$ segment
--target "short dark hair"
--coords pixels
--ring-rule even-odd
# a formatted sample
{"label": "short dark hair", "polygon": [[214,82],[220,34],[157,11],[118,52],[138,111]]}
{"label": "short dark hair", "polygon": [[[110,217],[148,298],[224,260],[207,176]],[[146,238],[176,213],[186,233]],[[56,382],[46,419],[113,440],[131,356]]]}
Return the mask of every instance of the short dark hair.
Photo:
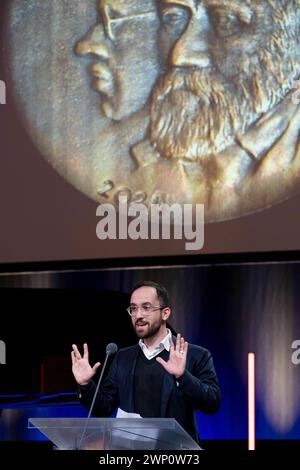
{"label": "short dark hair", "polygon": [[142,287],[152,287],[156,289],[157,296],[159,301],[160,307],[171,307],[170,298],[169,299],[169,294],[166,288],[160,284],[156,283],[152,281],[142,281],[135,285],[131,292],[131,295],[136,290]]}

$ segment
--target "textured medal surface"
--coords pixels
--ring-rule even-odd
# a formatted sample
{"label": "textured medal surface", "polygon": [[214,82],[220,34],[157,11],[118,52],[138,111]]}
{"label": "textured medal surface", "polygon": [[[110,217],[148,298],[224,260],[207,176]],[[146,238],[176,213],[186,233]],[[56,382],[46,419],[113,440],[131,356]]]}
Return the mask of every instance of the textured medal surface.
{"label": "textured medal surface", "polygon": [[300,69],[299,25],[300,19],[299,2],[290,2],[281,10],[282,1],[254,1],[134,0],[104,0],[97,2],[86,0],[11,0],[8,12],[7,47],[11,81],[24,125],[42,154],[61,175],[78,189],[96,201],[117,203],[119,195],[127,195],[129,203],[205,203],[206,222],[235,218],[264,209],[289,197],[299,190],[300,168],[299,141],[300,115],[295,85]]}

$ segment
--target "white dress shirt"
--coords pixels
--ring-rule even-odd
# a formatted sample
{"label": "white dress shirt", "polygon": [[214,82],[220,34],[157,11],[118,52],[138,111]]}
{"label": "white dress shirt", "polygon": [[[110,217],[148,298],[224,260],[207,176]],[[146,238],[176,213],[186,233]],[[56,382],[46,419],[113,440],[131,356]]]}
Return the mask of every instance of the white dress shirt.
{"label": "white dress shirt", "polygon": [[159,354],[165,349],[169,352],[170,350],[170,342],[171,332],[169,329],[167,334],[164,338],[153,350],[149,350],[147,346],[145,344],[141,338],[138,343],[147,359],[150,360]]}

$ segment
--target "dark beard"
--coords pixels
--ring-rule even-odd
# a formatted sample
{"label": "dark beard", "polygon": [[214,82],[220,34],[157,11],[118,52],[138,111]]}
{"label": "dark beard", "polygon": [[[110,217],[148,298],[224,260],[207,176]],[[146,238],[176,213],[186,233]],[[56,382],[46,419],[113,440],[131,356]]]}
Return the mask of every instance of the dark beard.
{"label": "dark beard", "polygon": [[164,320],[160,319],[152,325],[146,333],[138,333],[135,325],[135,331],[139,339],[147,339],[153,336],[158,332],[161,327],[162,323],[163,325],[163,321]]}

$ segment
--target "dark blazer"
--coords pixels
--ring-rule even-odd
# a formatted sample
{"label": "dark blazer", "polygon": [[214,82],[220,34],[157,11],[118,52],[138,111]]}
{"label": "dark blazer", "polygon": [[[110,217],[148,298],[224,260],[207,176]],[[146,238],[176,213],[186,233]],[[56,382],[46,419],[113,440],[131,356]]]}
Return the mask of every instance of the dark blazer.
{"label": "dark blazer", "polygon": [[[213,363],[212,356],[209,351],[197,345],[189,344],[186,368],[183,376],[176,382],[176,378],[165,371],[162,390],[160,417],[166,417],[175,418],[180,425],[197,441],[197,433],[195,425],[194,412],[197,409],[204,413],[213,414],[218,411],[221,401],[221,393]],[[138,345],[119,350],[112,362],[108,375],[100,389],[93,408],[93,416],[105,417],[112,415],[117,407],[127,412],[134,412],[134,394],[133,390],[135,366],[140,346]],[[81,402],[86,408],[90,407],[96,387],[94,382],[90,381],[88,385],[80,388]]]}

